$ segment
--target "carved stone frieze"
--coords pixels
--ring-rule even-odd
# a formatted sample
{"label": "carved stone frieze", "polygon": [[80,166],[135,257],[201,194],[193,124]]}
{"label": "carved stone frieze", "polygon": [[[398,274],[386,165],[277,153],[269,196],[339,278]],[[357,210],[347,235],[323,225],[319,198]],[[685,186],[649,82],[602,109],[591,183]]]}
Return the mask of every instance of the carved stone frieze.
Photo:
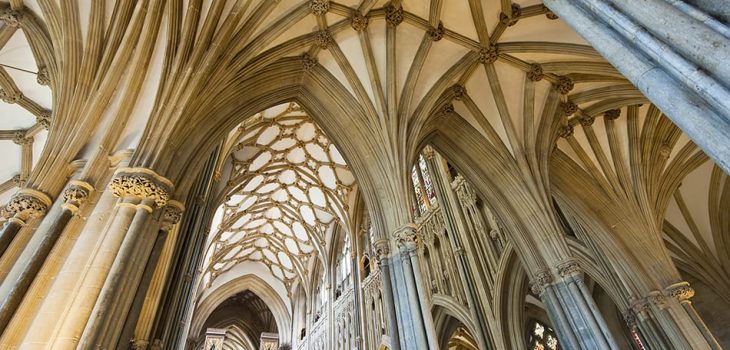
{"label": "carved stone frieze", "polygon": [[14,195],[3,209],[2,212],[3,217],[7,219],[15,218],[24,222],[33,218],[39,217],[45,214],[52,203],[50,198],[41,192],[29,189],[22,189]]}
{"label": "carved stone frieze", "polygon": [[538,271],[535,275],[531,284],[531,291],[536,295],[541,296],[545,288],[553,282],[553,278],[551,272],[545,268],[544,270]]}
{"label": "carved stone frieze", "polygon": [[122,198],[135,198],[143,200],[153,200],[158,207],[164,207],[167,203],[170,197],[171,185],[168,181],[163,180],[159,175],[155,176],[153,172],[149,170],[145,171],[134,171],[139,169],[130,169],[128,173],[126,168],[122,171],[118,172],[111,182],[110,187],[113,195]]}
{"label": "carved stone frieze", "polygon": [[313,14],[316,15],[321,16],[326,14],[330,9],[330,1],[328,0],[311,0],[310,3],[310,8]]}
{"label": "carved stone frieze", "polygon": [[499,53],[497,47],[494,45],[490,45],[487,47],[482,47],[478,52],[478,61],[483,64],[490,64],[495,62],[498,58]]}
{"label": "carved stone frieze", "polygon": [[385,7],[386,19],[387,24],[394,27],[402,23],[404,19],[404,12],[402,6],[396,6],[391,3]]}
{"label": "carved stone frieze", "polygon": [[541,65],[536,63],[534,63],[530,65],[530,69],[527,73],[527,77],[532,81],[539,81],[543,79],[544,78],[544,74],[543,69]]}
{"label": "carved stone frieze", "polygon": [[434,42],[439,41],[443,38],[445,31],[445,29],[442,22],[439,22],[438,26],[429,28],[428,33],[429,38]]}
{"label": "carved stone frieze", "polygon": [[366,30],[369,24],[369,19],[368,17],[363,15],[359,12],[355,12],[352,18],[351,19],[351,25],[353,29],[359,32]]}

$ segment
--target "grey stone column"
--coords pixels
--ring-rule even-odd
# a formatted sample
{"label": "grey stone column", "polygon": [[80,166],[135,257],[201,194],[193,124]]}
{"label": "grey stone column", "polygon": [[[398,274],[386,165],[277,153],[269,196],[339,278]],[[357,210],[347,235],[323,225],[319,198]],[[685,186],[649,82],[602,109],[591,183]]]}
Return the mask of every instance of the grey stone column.
{"label": "grey stone column", "polygon": [[63,203],[60,210],[53,211],[45,219],[49,224],[48,228],[36,230],[40,234],[44,235],[39,244],[33,247],[29,257],[23,261],[22,266],[15,266],[21,270],[16,278],[4,281],[4,283],[13,283],[7,295],[0,305],[0,334],[4,331],[36,276],[45,262],[50,252],[73,215],[78,212],[80,205],[85,202],[93,190],[93,186],[83,181],[71,180],[69,184],[63,193]]}
{"label": "grey stone column", "polygon": [[417,246],[420,242],[415,224],[409,224],[404,226],[394,233],[394,237],[397,242],[403,258],[406,279],[412,315],[418,326],[416,330],[419,342],[419,348],[423,348],[420,342],[425,342],[429,349],[438,349],[439,345],[435,335],[435,327],[433,321],[427,296],[424,290],[424,286],[419,263],[416,253]]}
{"label": "grey stone column", "polygon": [[0,257],[4,254],[20,230],[29,220],[43,216],[51,205],[52,201],[47,195],[39,191],[27,188],[23,188],[11,198],[9,202],[2,210],[2,214],[7,220],[0,233]]}
{"label": "grey stone column", "polygon": [[391,346],[393,350],[400,350],[400,342],[397,319],[394,296],[388,257],[390,251],[389,247],[390,245],[388,241],[383,239],[374,242],[373,244],[378,260],[383,288],[383,300],[385,304],[385,308],[387,315],[389,331],[391,338]]}
{"label": "grey stone column", "polygon": [[[669,286],[665,290],[666,294],[680,304],[683,309],[687,314],[694,325],[699,330],[710,349],[721,350],[722,348],[709,330],[692,305],[690,299],[694,296],[695,292],[693,288],[691,288],[688,282],[680,282]],[[702,344],[699,346],[703,346],[706,344]]]}
{"label": "grey stone column", "polygon": [[118,170],[110,186],[113,194],[120,198],[117,210],[109,229],[125,231],[126,235],[116,256],[87,323],[77,349],[114,349],[118,344],[121,333],[144,269],[149,258],[156,237],[150,231],[158,228],[149,226],[150,215],[158,208],[163,207],[167,204],[172,185],[169,181],[148,169],[132,168]]}
{"label": "grey stone column", "polygon": [[[670,7],[662,0],[631,1],[619,0],[545,0],[544,4],[572,27],[669,117],[725,171],[730,173],[730,116],[730,97],[727,67],[729,51],[727,33],[727,26],[715,21],[704,20],[700,10],[687,5]],[[687,40],[692,38],[710,41],[700,43]],[[641,15],[648,10],[652,12],[649,16]],[[645,25],[654,25],[653,29],[647,29]]]}

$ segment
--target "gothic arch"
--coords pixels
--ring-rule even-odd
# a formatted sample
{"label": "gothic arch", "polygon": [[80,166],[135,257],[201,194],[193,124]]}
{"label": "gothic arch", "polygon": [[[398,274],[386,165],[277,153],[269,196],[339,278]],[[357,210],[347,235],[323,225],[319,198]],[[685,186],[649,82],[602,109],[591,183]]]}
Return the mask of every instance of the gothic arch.
{"label": "gothic arch", "polygon": [[200,302],[196,308],[192,320],[189,334],[194,335],[200,334],[204,323],[217,306],[232,296],[240,292],[248,290],[254,293],[265,302],[273,314],[276,321],[277,329],[279,329],[280,343],[290,343],[291,333],[284,331],[291,329],[292,323],[289,310],[283,301],[274,289],[260,278],[254,275],[249,274],[232,280],[217,288]]}

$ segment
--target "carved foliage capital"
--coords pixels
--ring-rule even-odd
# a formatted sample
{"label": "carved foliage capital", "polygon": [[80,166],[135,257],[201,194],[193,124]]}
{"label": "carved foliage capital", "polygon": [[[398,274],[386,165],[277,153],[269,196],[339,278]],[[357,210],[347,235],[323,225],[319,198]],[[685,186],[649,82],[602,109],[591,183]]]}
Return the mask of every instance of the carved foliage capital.
{"label": "carved foliage capital", "polygon": [[379,239],[374,242],[373,243],[373,247],[379,261],[381,261],[386,258],[387,258],[390,252],[390,248],[388,240],[384,239]]}
{"label": "carved foliage capital", "polygon": [[80,205],[87,200],[94,188],[89,184],[85,182],[76,180],[72,180],[64,191],[62,195],[64,202],[64,207],[74,211],[78,210]]}
{"label": "carved foliage capital", "polygon": [[557,265],[556,267],[559,274],[563,278],[580,274],[581,270],[577,262],[573,260],[567,260]]}
{"label": "carved foliage capital", "polygon": [[181,221],[182,215],[184,209],[181,203],[173,200],[170,200],[167,205],[164,209],[162,220],[161,229],[165,231],[169,231],[172,227]]}
{"label": "carved foliage capital", "polygon": [[553,282],[553,277],[549,270],[545,269],[537,272],[535,275],[531,284],[531,289],[534,294],[541,296],[545,288]]}
{"label": "carved foliage capital", "polygon": [[0,12],[0,18],[7,26],[14,27],[19,27],[21,22],[23,18],[23,12],[15,10],[8,8]]}
{"label": "carved foliage capital", "polygon": [[398,229],[393,233],[393,237],[395,240],[399,248],[404,247],[408,249],[414,249],[418,243],[420,238],[415,224],[406,224]]}
{"label": "carved foliage capital", "polygon": [[149,170],[143,171],[134,171],[142,169],[133,169],[129,172],[125,171],[118,172],[111,182],[110,187],[113,195],[122,198],[135,198],[143,200],[153,200],[158,207],[164,207],[167,203],[170,197],[171,185],[168,180],[166,181],[158,175]]}
{"label": "carved foliage capital", "polygon": [[15,218],[24,221],[44,215],[50,206],[51,204],[51,199],[46,195],[41,192],[29,189],[22,189],[13,196],[2,211],[3,216],[8,219]]}
{"label": "carved foliage capital", "polygon": [[667,295],[681,303],[684,302],[688,302],[695,294],[694,288],[691,288],[688,282],[681,282],[668,286],[665,291]]}

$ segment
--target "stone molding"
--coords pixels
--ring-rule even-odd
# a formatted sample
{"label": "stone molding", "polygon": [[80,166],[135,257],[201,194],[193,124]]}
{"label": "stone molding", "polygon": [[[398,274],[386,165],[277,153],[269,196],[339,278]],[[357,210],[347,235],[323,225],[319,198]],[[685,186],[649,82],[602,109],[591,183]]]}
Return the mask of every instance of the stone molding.
{"label": "stone molding", "polygon": [[19,190],[10,200],[7,205],[2,209],[2,216],[9,220],[19,220],[21,224],[25,224],[27,220],[44,215],[52,204],[51,198],[45,194],[39,191],[27,188],[24,188]]}
{"label": "stone molding", "polygon": [[159,207],[164,207],[170,199],[170,193],[174,187],[171,181],[161,176],[152,170],[144,168],[123,168],[117,170],[114,177],[109,185],[113,195],[120,198],[133,198],[141,200],[152,200]]}
{"label": "stone molding", "polygon": [[94,190],[93,186],[86,182],[78,180],[71,180],[62,194],[64,201],[62,208],[66,209],[75,214],[79,209],[79,208],[88,198]]}

